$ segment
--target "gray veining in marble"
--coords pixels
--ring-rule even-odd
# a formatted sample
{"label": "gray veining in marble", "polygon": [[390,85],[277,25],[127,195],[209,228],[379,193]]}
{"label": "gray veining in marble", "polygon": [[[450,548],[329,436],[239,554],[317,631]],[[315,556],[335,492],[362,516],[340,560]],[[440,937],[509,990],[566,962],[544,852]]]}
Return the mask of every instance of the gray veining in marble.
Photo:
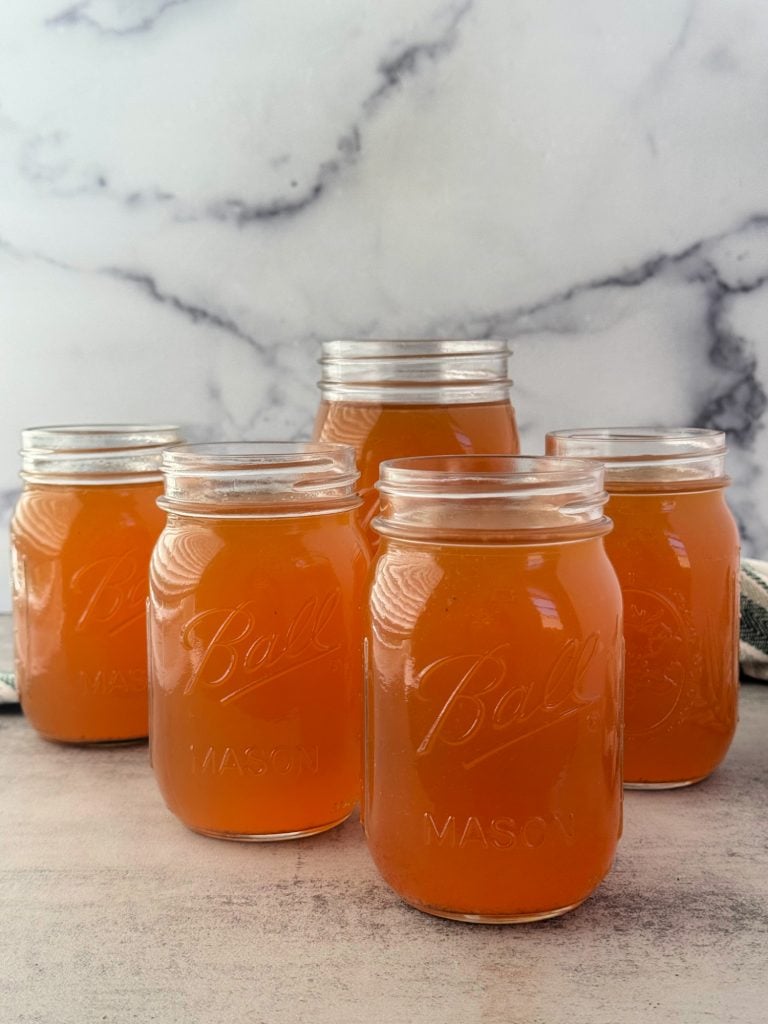
{"label": "gray veining in marble", "polygon": [[768,134],[765,130],[768,7],[760,0],[583,0],[388,0],[387,4],[266,0],[7,0],[0,8],[0,344],[4,368],[0,423],[0,516],[6,521],[16,488],[18,430],[31,423],[105,420],[178,420],[197,438],[305,436],[313,418],[318,341],[332,336],[500,336],[512,338],[514,388],[526,450],[540,451],[547,428],[627,422],[712,425],[729,430],[733,501],[748,553],[768,553],[766,393],[768,386]]}

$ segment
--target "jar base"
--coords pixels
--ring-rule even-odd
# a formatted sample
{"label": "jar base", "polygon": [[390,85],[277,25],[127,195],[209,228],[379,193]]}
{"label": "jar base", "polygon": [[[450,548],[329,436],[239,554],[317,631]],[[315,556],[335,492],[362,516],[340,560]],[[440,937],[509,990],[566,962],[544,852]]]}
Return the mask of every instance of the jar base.
{"label": "jar base", "polygon": [[708,778],[708,774],[689,780],[665,782],[624,782],[623,788],[627,790],[666,790],[682,788],[692,786]]}
{"label": "jar base", "polygon": [[548,920],[564,915],[580,906],[585,900],[580,900],[567,906],[545,911],[522,914],[503,914],[497,915],[454,912],[440,908],[430,907],[410,900],[404,899],[407,904],[424,913],[440,918],[472,924],[498,925],[517,924],[525,924]]}
{"label": "jar base", "polygon": [[147,735],[115,739],[94,740],[90,739],[69,739],[48,735],[38,731],[38,735],[47,742],[55,743],[68,747],[93,748],[100,748],[123,747],[135,745],[146,745],[148,740]]}
{"label": "jar base", "polygon": [[248,834],[236,833],[206,829],[189,825],[190,830],[204,836],[211,838],[236,842],[261,843],[286,841],[308,837],[328,831],[340,825],[350,817],[351,811],[340,818],[332,822],[307,829],[280,833]]}

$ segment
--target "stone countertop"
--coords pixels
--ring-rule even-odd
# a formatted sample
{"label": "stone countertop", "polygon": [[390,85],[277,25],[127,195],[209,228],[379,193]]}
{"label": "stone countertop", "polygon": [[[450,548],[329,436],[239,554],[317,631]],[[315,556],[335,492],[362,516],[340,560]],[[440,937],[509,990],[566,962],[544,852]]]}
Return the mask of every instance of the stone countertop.
{"label": "stone countertop", "polygon": [[711,779],[686,791],[627,793],[624,835],[613,872],[592,899],[562,919],[526,926],[478,926],[433,919],[403,905],[377,876],[355,820],[325,835],[289,843],[254,845],[219,842],[190,833],[167,812],[154,785],[145,745],[113,748],[69,748],[40,740],[15,709],[0,712],[0,958],[2,974],[1,1024],[90,1024],[94,1022],[182,1024],[609,1024],[761,1024],[765,1019],[768,936],[768,799],[768,687],[742,686],[741,724],[727,762]]}

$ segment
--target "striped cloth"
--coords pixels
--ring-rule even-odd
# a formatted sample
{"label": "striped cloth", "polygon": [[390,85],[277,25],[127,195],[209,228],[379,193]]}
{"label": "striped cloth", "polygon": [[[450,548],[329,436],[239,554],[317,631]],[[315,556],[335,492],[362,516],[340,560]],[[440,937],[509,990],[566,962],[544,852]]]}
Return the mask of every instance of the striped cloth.
{"label": "striped cloth", "polygon": [[15,681],[13,673],[7,672],[0,672],[0,704],[14,703],[18,702],[18,694],[16,688]]}
{"label": "striped cloth", "polygon": [[768,562],[744,559],[741,565],[740,594],[741,621],[740,632],[740,665],[742,674],[747,677],[768,681]]}
{"label": "striped cloth", "polygon": [[[741,622],[740,633],[740,665],[742,676],[768,681],[768,562],[744,559],[741,564],[740,593]],[[8,672],[0,672],[0,704],[18,703],[18,695],[13,674]]]}

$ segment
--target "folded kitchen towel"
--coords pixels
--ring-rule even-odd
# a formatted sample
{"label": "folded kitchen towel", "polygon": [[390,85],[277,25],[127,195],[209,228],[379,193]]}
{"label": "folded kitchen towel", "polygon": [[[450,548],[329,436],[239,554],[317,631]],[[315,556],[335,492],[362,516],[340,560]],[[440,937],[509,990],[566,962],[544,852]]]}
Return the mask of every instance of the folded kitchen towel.
{"label": "folded kitchen towel", "polygon": [[741,620],[740,631],[740,663],[741,671],[744,676],[768,681],[768,562],[748,559],[743,559],[741,565],[740,594]]}
{"label": "folded kitchen towel", "polygon": [[13,674],[8,672],[0,672],[0,704],[14,703],[18,702],[18,695]]}

